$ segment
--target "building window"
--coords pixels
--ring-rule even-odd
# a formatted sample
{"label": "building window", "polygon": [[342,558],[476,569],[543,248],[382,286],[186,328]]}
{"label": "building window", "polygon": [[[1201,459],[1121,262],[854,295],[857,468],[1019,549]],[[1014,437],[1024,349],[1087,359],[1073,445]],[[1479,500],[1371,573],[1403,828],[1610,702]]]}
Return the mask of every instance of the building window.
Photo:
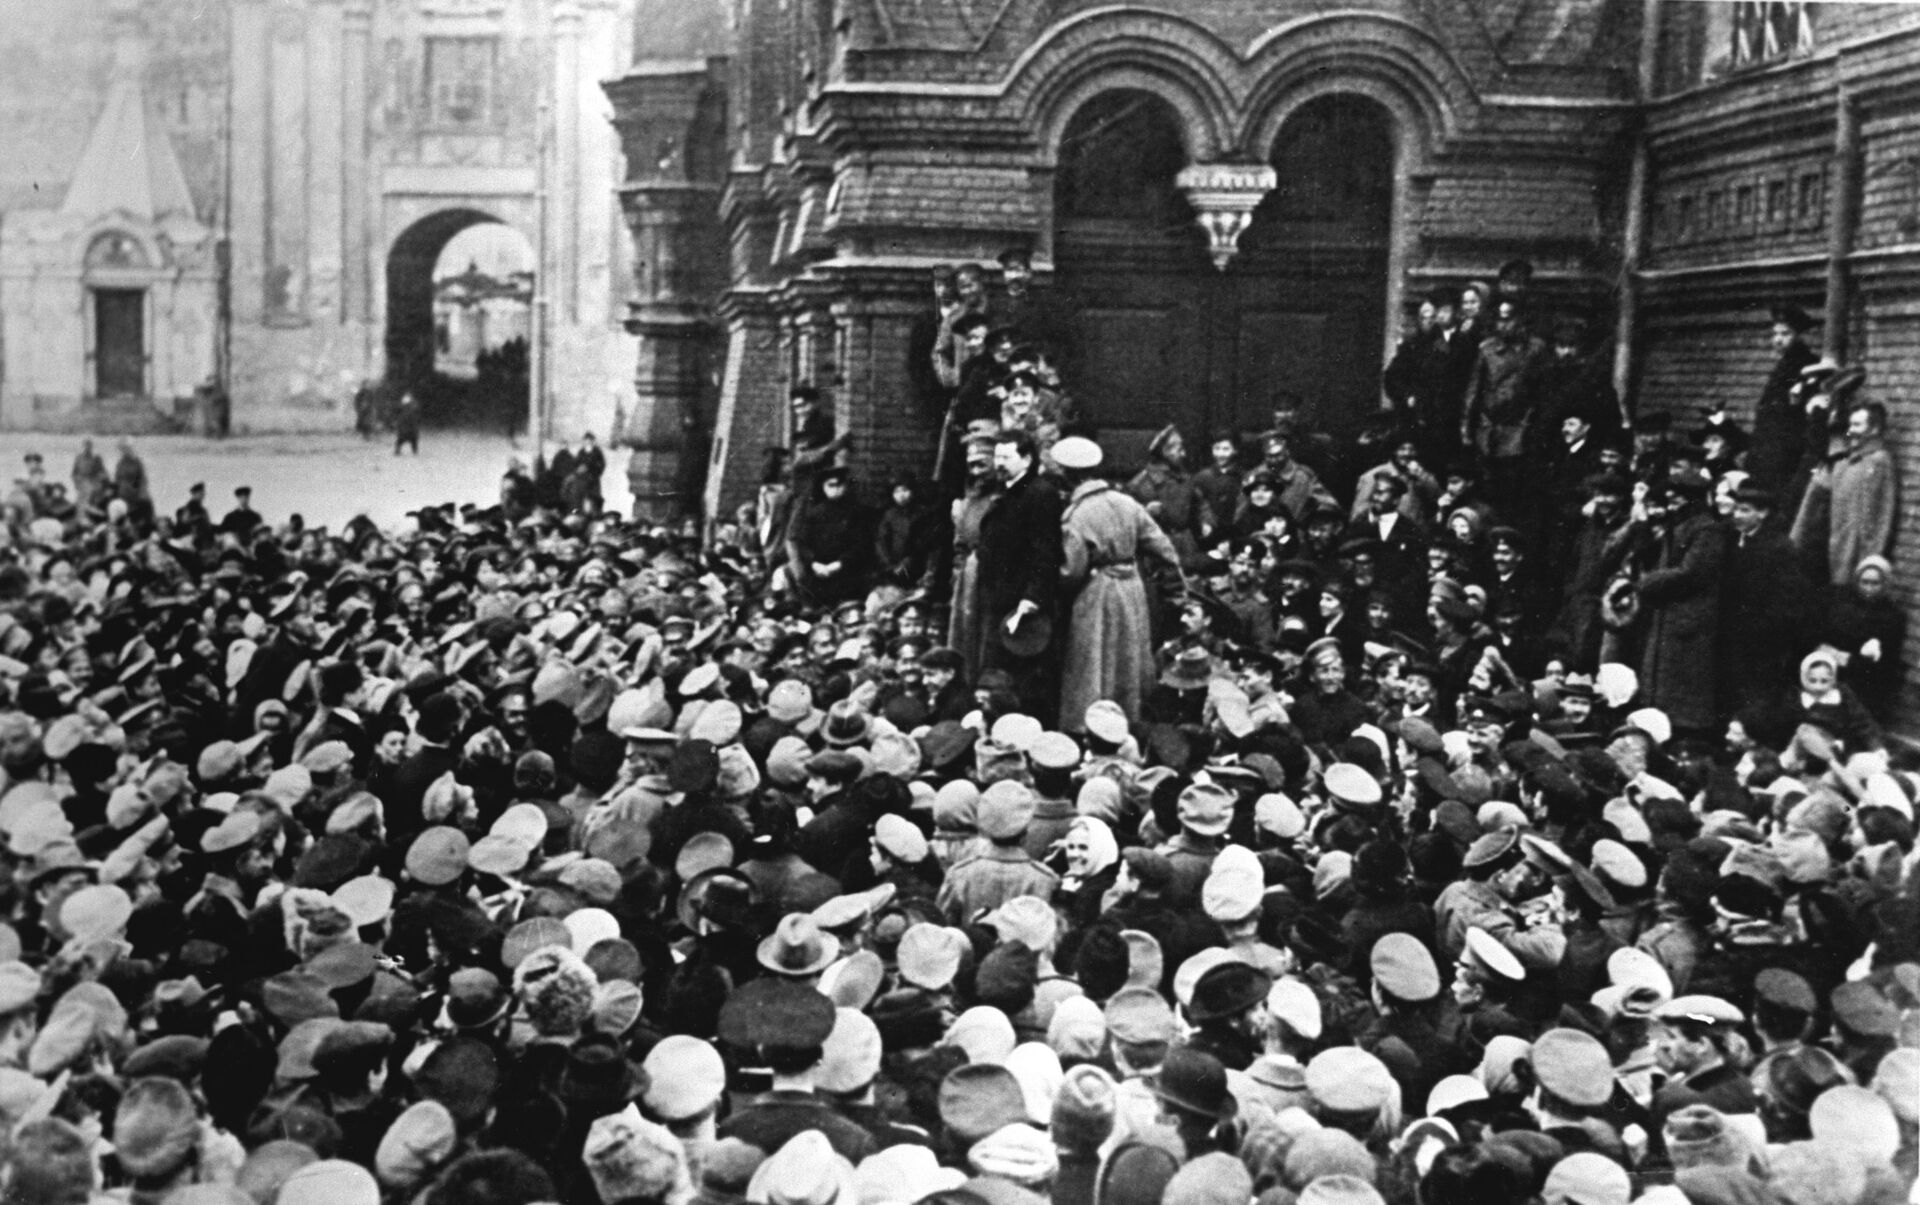
{"label": "building window", "polygon": [[436,127],[477,128],[490,124],[493,116],[497,63],[498,39],[491,37],[429,37],[427,41],[427,66],[426,75],[430,120]]}
{"label": "building window", "polygon": [[1809,3],[1804,0],[1737,0],[1732,6],[1732,44],[1731,65],[1735,68],[1767,62],[1811,50],[1815,42]]}

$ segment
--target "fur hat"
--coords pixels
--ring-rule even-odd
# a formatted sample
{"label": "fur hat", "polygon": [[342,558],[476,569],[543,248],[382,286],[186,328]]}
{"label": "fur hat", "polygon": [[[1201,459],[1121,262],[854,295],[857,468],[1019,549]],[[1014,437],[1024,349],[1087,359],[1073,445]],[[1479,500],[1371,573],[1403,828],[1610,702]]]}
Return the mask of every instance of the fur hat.
{"label": "fur hat", "polygon": [[1057,1144],[1065,1151],[1084,1154],[1097,1150],[1110,1136],[1114,1127],[1117,1096],[1114,1081],[1102,1068],[1091,1064],[1081,1064],[1066,1073],[1054,1098],[1050,1129]]}
{"label": "fur hat", "polygon": [[524,1001],[528,1018],[538,1033],[545,1036],[567,1036],[578,1032],[592,1015],[597,980],[593,972],[579,956],[561,946],[546,946],[532,952],[516,967],[514,977],[516,991]]}

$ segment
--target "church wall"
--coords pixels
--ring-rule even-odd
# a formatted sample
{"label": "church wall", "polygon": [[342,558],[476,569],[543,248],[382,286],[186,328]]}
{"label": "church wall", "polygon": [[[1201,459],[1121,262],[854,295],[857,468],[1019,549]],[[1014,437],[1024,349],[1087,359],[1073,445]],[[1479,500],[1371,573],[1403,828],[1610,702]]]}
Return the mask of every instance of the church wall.
{"label": "church wall", "polygon": [[[988,263],[1007,245],[1033,246],[1041,284],[1051,276],[1053,163],[1060,130],[1075,107],[1106,87],[1144,88],[1168,99],[1185,125],[1189,162],[1264,161],[1287,114],[1319,94],[1344,90],[1375,100],[1393,116],[1402,158],[1386,289],[1392,312],[1408,312],[1428,285],[1489,276],[1502,259],[1527,254],[1537,263],[1539,294],[1548,306],[1591,309],[1605,302],[1624,190],[1622,26],[1592,26],[1571,50],[1529,4],[1502,8],[1513,25],[1492,31],[1472,5],[1379,3],[1330,13],[1288,0],[1244,0],[1166,10],[1011,3],[985,24],[972,22],[984,5],[916,6],[872,0],[856,5],[841,37],[825,50],[803,3],[776,10],[741,0],[742,24],[730,72],[736,169],[731,212],[737,284],[771,278],[783,323],[800,323],[822,289],[846,376],[820,381],[854,440],[850,462],[871,491],[896,469],[925,470],[939,416],[916,413],[907,375],[906,338],[925,297],[926,270],[940,260]],[[717,453],[709,501],[724,510],[748,496],[755,475],[734,462],[756,434],[782,429],[781,417],[722,394],[723,450]],[[739,258],[757,214],[747,198],[777,214],[771,253]]]}

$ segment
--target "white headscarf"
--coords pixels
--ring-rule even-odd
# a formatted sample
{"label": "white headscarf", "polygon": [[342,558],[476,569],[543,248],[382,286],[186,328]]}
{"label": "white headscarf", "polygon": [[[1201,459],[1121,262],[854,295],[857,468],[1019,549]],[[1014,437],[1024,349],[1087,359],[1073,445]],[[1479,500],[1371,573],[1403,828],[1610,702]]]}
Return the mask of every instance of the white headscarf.
{"label": "white headscarf", "polygon": [[1076,832],[1084,832],[1089,846],[1089,864],[1085,875],[1092,876],[1116,864],[1119,858],[1119,850],[1116,838],[1106,822],[1094,816],[1079,816],[1068,829],[1069,836]]}

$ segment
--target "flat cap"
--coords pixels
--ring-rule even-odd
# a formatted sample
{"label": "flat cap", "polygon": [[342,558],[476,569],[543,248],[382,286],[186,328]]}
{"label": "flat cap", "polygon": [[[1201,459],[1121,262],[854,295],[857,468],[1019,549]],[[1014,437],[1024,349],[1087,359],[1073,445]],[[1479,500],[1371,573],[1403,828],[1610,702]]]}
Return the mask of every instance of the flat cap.
{"label": "flat cap", "polygon": [[1570,1028],[1555,1028],[1544,1033],[1533,1042],[1531,1057],[1536,1076],[1544,1089],[1563,1100],[1582,1107],[1597,1107],[1606,1103],[1613,1093],[1613,1076],[1611,1060],[1604,1046],[1590,1034]]}
{"label": "flat cap", "polygon": [[1418,939],[1407,933],[1389,933],[1376,940],[1370,955],[1370,968],[1374,979],[1384,991],[1401,1000],[1416,1002],[1431,1000],[1440,994],[1442,983],[1432,954]]}
{"label": "flat cap", "polygon": [[1742,1011],[1724,999],[1706,995],[1695,994],[1677,997],[1660,1006],[1653,1012],[1656,1019],[1666,1021],[1688,1021],[1696,1023],[1738,1025],[1746,1019]]}
{"label": "flat cap", "polygon": [[1176,1030],[1176,1020],[1170,1004],[1157,992],[1149,988],[1131,986],[1122,989],[1109,999],[1104,1011],[1107,1030],[1116,1040],[1132,1044],[1171,1042]]}
{"label": "flat cap", "polygon": [[773,975],[762,975],[732,992],[719,1013],[718,1033],[722,1041],[743,1049],[771,1046],[805,1048],[822,1046],[833,1029],[836,1011],[832,1001],[806,983]]}
{"label": "flat cap", "polygon": [[1769,967],[1761,970],[1755,977],[1754,991],[1757,998],[1775,1007],[1812,1015],[1818,1008],[1818,1001],[1813,989],[1806,979],[1793,971],[1777,967]]}
{"label": "flat cap", "polygon": [[1308,1093],[1324,1108],[1340,1113],[1363,1113],[1379,1109],[1389,1100],[1395,1089],[1394,1081],[1386,1065],[1372,1053],[1353,1046],[1341,1046],[1322,1051],[1309,1062],[1305,1071]]}
{"label": "flat cap", "polygon": [[1516,955],[1491,934],[1477,926],[1470,926],[1466,933],[1462,958],[1479,968],[1514,982],[1525,979],[1525,970]]}
{"label": "flat cap", "polygon": [[1462,859],[1462,866],[1469,869],[1492,864],[1508,856],[1517,848],[1519,839],[1518,830],[1511,828],[1503,828],[1485,833],[1474,841]]}

